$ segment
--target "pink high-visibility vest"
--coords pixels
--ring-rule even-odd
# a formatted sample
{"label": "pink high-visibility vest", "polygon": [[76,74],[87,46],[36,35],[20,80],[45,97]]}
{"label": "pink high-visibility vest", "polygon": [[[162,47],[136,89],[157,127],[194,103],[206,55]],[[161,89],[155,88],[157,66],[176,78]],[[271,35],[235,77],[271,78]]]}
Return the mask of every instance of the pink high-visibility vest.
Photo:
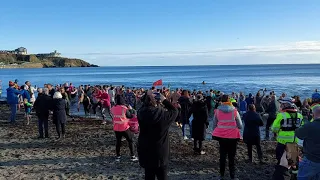
{"label": "pink high-visibility vest", "polygon": [[122,132],[128,130],[130,126],[129,125],[129,120],[126,116],[126,112],[128,108],[125,106],[121,105],[117,105],[113,107],[112,106],[111,110],[113,117],[114,132],[115,131]]}
{"label": "pink high-visibility vest", "polygon": [[238,113],[236,109],[233,110],[235,111],[229,112],[224,112],[218,109],[216,109],[215,112],[215,116],[216,116],[218,120],[217,126],[213,131],[211,136],[223,138],[236,139],[241,138],[240,130],[238,129],[236,121],[237,113]]}

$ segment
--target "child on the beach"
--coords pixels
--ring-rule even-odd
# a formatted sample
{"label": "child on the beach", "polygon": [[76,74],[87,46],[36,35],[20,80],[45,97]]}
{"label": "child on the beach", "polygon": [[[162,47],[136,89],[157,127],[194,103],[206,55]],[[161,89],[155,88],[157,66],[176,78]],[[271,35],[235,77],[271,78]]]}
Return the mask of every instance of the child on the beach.
{"label": "child on the beach", "polygon": [[26,98],[25,97],[24,102],[25,114],[27,121],[27,125],[31,124],[30,123],[31,115],[30,116],[31,112],[32,104],[28,102],[28,99]]}

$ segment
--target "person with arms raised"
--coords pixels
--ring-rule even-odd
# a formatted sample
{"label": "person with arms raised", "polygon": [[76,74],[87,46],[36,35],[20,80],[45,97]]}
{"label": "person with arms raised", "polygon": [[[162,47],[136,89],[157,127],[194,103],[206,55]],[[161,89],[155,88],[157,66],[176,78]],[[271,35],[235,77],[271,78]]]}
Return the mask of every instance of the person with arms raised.
{"label": "person with arms raised", "polygon": [[142,108],[138,112],[138,119],[140,128],[140,132],[138,140],[138,146],[139,162],[141,167],[145,168],[145,180],[155,180],[155,176],[159,180],[167,180],[168,178],[167,171],[168,173],[169,153],[169,129],[171,125],[175,120],[178,115],[178,110],[166,99],[167,98],[160,93],[160,100],[165,107],[158,106],[155,96],[152,91],[148,91],[142,99],[144,103]]}
{"label": "person with arms raised", "polygon": [[23,91],[18,91],[20,90],[15,89],[15,84],[11,81],[9,81],[9,88],[5,89],[7,90],[7,102],[10,106],[11,111],[10,122],[10,123],[14,124],[15,123],[17,108],[17,106],[19,102],[18,95],[23,93]]}

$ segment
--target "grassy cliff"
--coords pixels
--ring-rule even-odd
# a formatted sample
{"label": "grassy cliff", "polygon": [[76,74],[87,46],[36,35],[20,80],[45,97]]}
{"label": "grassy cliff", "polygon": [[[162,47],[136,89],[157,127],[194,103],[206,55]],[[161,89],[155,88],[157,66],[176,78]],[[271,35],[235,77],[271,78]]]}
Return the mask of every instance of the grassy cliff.
{"label": "grassy cliff", "polygon": [[39,58],[34,55],[25,55],[5,54],[0,54],[0,68],[40,68],[61,67],[96,67],[96,65],[93,65],[83,60],[79,59],[73,59],[62,57],[57,57]]}

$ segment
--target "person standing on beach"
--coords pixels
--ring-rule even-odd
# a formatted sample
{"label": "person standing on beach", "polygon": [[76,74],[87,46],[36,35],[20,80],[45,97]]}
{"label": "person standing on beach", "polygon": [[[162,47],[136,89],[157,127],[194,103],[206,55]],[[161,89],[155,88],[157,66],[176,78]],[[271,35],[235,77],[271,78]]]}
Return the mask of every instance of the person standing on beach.
{"label": "person standing on beach", "polygon": [[132,161],[134,162],[138,160],[136,156],[134,155],[133,134],[130,130],[129,119],[134,117],[133,116],[131,112],[130,114],[130,109],[125,105],[125,101],[123,97],[121,95],[117,95],[116,98],[116,104],[115,106],[111,108],[111,111],[113,120],[113,129],[115,133],[116,139],[116,162],[120,162],[121,159],[120,150],[121,145],[122,137],[125,137],[129,145],[131,160]]}
{"label": "person standing on beach", "polygon": [[319,136],[320,126],[320,105],[315,105],[312,109],[314,121],[303,126],[295,130],[295,133],[298,139],[304,140],[303,147],[303,151],[304,155],[303,159],[299,163],[298,179],[320,179],[320,140]]}
{"label": "person standing on beach", "polygon": [[53,88],[52,84],[47,84],[47,87],[49,91],[49,95],[50,95],[52,99],[56,90]]}
{"label": "person standing on beach", "polygon": [[110,98],[109,94],[105,91],[103,92],[102,93],[100,99],[101,99],[102,109],[101,113],[102,113],[103,120],[102,124],[106,124],[106,120],[107,122],[106,117],[107,119],[106,114],[106,110],[109,115],[111,119],[112,118],[111,111],[111,107]]}
{"label": "person standing on beach", "polygon": [[206,101],[207,106],[208,110],[208,116],[209,116],[208,118],[212,119],[214,114],[215,101],[214,98],[215,97],[212,90],[211,89],[207,96],[205,101]]}
{"label": "person standing on beach", "polygon": [[65,110],[67,116],[71,117],[70,112],[70,103],[71,105],[68,93],[64,90],[66,89],[62,87],[63,88],[59,88],[61,89],[59,90],[61,94],[63,99],[64,99],[66,103]]}
{"label": "person standing on beach", "polygon": [[190,99],[189,92],[187,90],[183,90],[182,92],[182,96],[180,97],[178,101],[180,105],[181,109],[180,114],[180,122],[182,125],[182,133],[184,140],[187,140],[188,138],[185,133],[185,126],[188,125],[190,130],[190,134],[192,137],[192,131],[190,127],[189,120],[189,112],[192,104],[189,99]]}
{"label": "person standing on beach", "polygon": [[219,141],[220,149],[220,179],[224,179],[225,172],[226,158],[228,154],[229,170],[231,179],[238,180],[238,178],[235,178],[235,159],[237,144],[241,137],[240,130],[242,127],[242,123],[241,118],[236,108],[232,104],[228,95],[222,95],[221,100],[221,104],[215,111],[212,136],[215,140]]}
{"label": "person standing on beach", "polygon": [[200,95],[197,95],[196,100],[192,105],[190,112],[190,116],[191,114],[193,115],[192,126],[192,137],[194,140],[194,154],[199,155],[204,155],[205,153],[202,149],[202,143],[205,139],[206,135],[206,129],[208,128],[209,124],[208,118],[209,118],[207,105],[202,95],[198,94]]}
{"label": "person standing on beach", "polygon": [[136,99],[135,95],[130,88],[128,88],[125,94],[125,98],[126,104],[130,105],[131,107],[135,108],[136,103]]}
{"label": "person standing on beach", "polygon": [[15,84],[11,81],[9,81],[9,88],[5,89],[7,90],[7,103],[9,104],[11,112],[10,121],[10,123],[14,124],[15,123],[17,108],[17,106],[19,102],[18,95],[22,94],[22,91],[15,89]]}
{"label": "person standing on beach", "polygon": [[28,85],[25,84],[21,86],[22,92],[21,96],[23,100],[23,103],[25,112],[25,116],[27,123],[27,125],[29,125],[31,116],[30,114],[31,112],[31,106],[32,106],[30,102],[31,98],[30,96],[30,92],[28,90]]}
{"label": "person standing on beach", "polygon": [[87,94],[84,90],[80,90],[82,91],[79,97],[78,106],[78,111],[80,111],[80,106],[81,102],[83,105],[84,111],[86,118],[90,113],[90,106],[91,104],[90,99]]}
{"label": "person standing on beach", "polygon": [[168,180],[168,171],[169,155],[170,151],[169,146],[169,129],[171,125],[175,120],[178,115],[178,110],[168,101],[164,95],[160,94],[160,100],[165,107],[158,106],[156,101],[155,96],[152,91],[148,91],[143,98],[143,106],[138,112],[138,120],[140,128],[140,132],[138,140],[138,146],[139,162],[141,167],[145,168],[145,180],[155,180],[155,176],[159,180]]}
{"label": "person standing on beach", "polygon": [[252,146],[255,145],[257,150],[258,156],[260,163],[263,163],[261,146],[260,145],[260,131],[259,127],[264,125],[261,117],[256,111],[255,105],[251,104],[250,106],[249,104],[249,111],[243,115],[243,119],[245,126],[244,125],[243,138],[244,142],[247,144],[248,152],[248,158],[249,156],[248,162],[251,163],[253,162],[252,155]]}
{"label": "person standing on beach", "polygon": [[[171,94],[170,99],[170,100],[173,105],[173,106],[177,108],[179,112],[181,111],[181,107],[178,101],[181,96],[179,89],[177,88],[175,92]],[[181,127],[180,120],[180,116],[178,115],[175,121],[177,125],[177,126]]]}
{"label": "person standing on beach", "polygon": [[[250,104],[254,104],[254,99],[251,93],[249,93],[249,95],[245,100],[247,104],[247,106],[248,108]],[[247,108],[247,110],[248,110],[248,109]]]}
{"label": "person standing on beach", "polygon": [[[62,138],[65,138],[65,125],[67,117],[66,112],[66,102],[64,98],[63,100],[62,94],[58,91],[54,94],[52,103],[53,115],[53,123],[55,124],[58,137],[57,139],[61,139],[61,134],[62,132]],[[60,130],[61,128],[61,131]]]}
{"label": "person standing on beach", "polygon": [[275,95],[272,95],[271,98],[271,102],[269,104],[268,108],[266,110],[267,114],[268,112],[268,117],[266,127],[266,135],[265,139],[268,140],[269,140],[269,135],[270,137],[269,132],[270,128],[277,116],[278,109],[276,103],[276,99]]}
{"label": "person standing on beach", "polygon": [[[49,110],[53,108],[51,108],[52,102],[52,98],[47,94],[49,94],[49,90],[47,88],[41,89],[42,88],[38,89],[38,96],[34,104],[34,107],[36,111],[36,114],[38,118],[38,122],[39,138],[49,138],[48,130],[48,126]],[[45,133],[43,133],[44,130]],[[44,135],[45,134],[45,137]]]}
{"label": "person standing on beach", "polygon": [[108,93],[110,98],[111,107],[113,107],[115,104],[115,91],[113,86],[111,86],[109,90],[108,89]]}
{"label": "person standing on beach", "polygon": [[94,89],[94,91],[92,95],[92,108],[94,116],[96,117],[96,113],[97,113],[96,109],[99,107],[100,112],[102,112],[102,107],[101,98],[100,100],[102,93],[102,92],[99,87],[100,86],[96,86]]}
{"label": "person standing on beach", "polygon": [[272,125],[272,131],[277,134],[277,138],[276,157],[278,161],[278,165],[279,164],[281,157],[285,150],[287,142],[288,143],[298,143],[298,140],[295,135],[295,130],[300,127],[303,123],[303,117],[298,111],[292,99],[290,98],[283,98],[279,100],[280,104],[281,112],[277,114],[277,116]]}
{"label": "person standing on beach", "polygon": [[245,100],[245,97],[244,96],[240,96],[238,104],[240,105],[238,105],[239,107],[241,117],[242,116],[246,113],[248,108],[247,109],[247,104]]}
{"label": "person standing on beach", "polygon": [[[265,90],[261,89],[257,92],[257,93],[254,99],[254,104],[256,108],[257,113],[261,113],[260,114],[264,112],[264,110],[261,102],[265,95],[266,89]],[[263,93],[261,97],[260,91],[263,91]]]}
{"label": "person standing on beach", "polygon": [[307,100],[304,100],[302,105],[301,110],[303,117],[303,119],[304,123],[308,123],[309,121],[310,119],[311,121],[310,115],[311,115],[310,111],[311,113],[310,105],[309,105]]}

